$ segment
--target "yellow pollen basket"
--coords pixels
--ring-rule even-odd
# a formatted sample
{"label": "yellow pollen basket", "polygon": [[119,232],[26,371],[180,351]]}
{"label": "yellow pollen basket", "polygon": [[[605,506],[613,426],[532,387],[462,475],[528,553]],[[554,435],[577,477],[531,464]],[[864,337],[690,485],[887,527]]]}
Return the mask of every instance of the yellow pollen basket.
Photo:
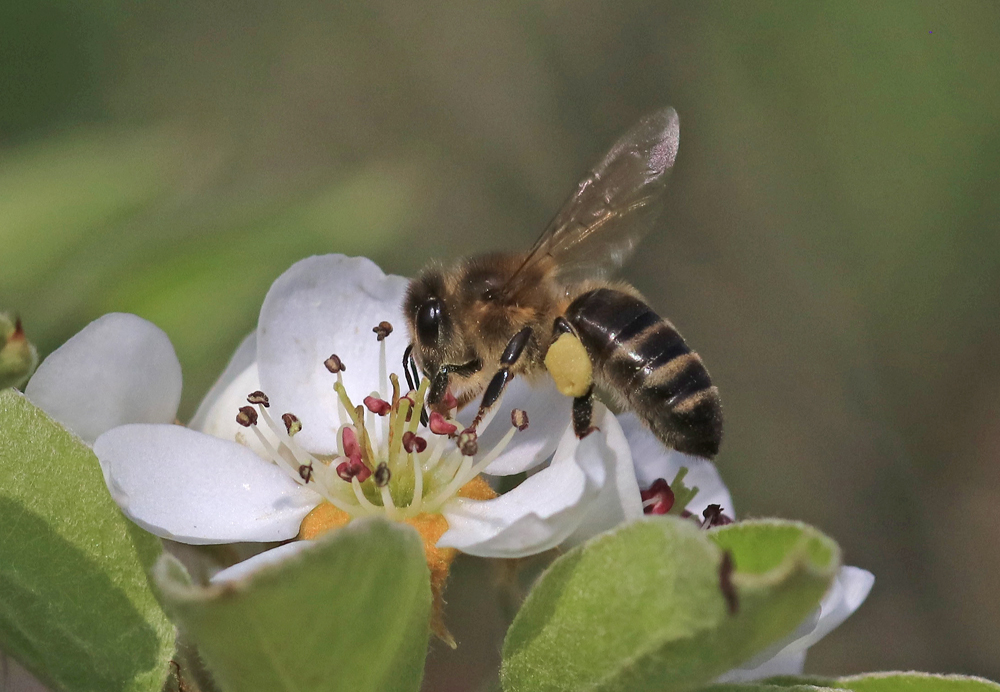
{"label": "yellow pollen basket", "polygon": [[585,395],[592,385],[592,364],[585,348],[577,336],[570,333],[563,333],[549,348],[546,354],[544,362],[558,389],[564,396],[577,397]]}
{"label": "yellow pollen basket", "polygon": [[[452,563],[458,552],[452,548],[440,548],[435,545],[448,528],[447,521],[442,514],[422,513],[414,517],[402,520],[417,531],[422,539],[430,575],[433,599],[431,627],[436,636],[454,649],[457,645],[444,623],[443,612],[444,603],[443,594]],[[325,501],[311,511],[303,520],[298,538],[302,540],[313,540],[333,530],[339,529],[349,523],[352,516]],[[457,496],[478,500],[489,500],[498,496],[481,477],[475,477],[458,491]]]}

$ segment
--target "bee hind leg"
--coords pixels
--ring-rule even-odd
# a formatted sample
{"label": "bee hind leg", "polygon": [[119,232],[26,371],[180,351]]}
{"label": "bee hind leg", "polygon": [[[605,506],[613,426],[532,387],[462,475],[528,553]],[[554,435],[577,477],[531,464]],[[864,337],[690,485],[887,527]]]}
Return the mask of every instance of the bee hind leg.
{"label": "bee hind leg", "polygon": [[593,386],[591,386],[584,395],[573,398],[572,415],[572,420],[575,433],[579,440],[584,438],[598,429],[591,425],[593,410]]}
{"label": "bee hind leg", "polygon": [[598,428],[591,425],[593,411],[594,389],[592,375],[592,363],[574,327],[565,317],[560,316],[555,319],[553,326],[553,342],[546,355],[545,364],[561,393],[573,397],[572,416],[574,431],[578,439],[582,439]]}
{"label": "bee hind leg", "polygon": [[491,380],[486,389],[481,402],[479,410],[470,427],[471,430],[475,430],[489,411],[496,405],[513,375],[509,370],[518,360],[522,354],[532,334],[532,328],[525,327],[512,337],[508,343],[500,359],[500,368]]}

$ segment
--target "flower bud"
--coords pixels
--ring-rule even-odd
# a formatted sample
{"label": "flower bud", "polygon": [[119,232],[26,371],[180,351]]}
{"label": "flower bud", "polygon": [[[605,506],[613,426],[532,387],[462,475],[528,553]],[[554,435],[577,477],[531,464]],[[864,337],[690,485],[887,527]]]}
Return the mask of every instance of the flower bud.
{"label": "flower bud", "polygon": [[37,349],[27,340],[19,318],[13,320],[7,315],[0,312],[0,389],[11,387],[19,387],[24,384],[34,371],[38,364]]}

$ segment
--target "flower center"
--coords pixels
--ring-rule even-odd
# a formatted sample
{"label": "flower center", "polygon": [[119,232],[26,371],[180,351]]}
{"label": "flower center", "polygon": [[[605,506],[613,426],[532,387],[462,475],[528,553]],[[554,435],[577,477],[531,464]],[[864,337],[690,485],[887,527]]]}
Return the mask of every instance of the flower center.
{"label": "flower center", "polygon": [[[313,509],[301,525],[299,538],[310,540],[360,517],[379,515],[409,524],[421,535],[431,575],[433,602],[431,625],[433,632],[454,649],[455,643],[443,622],[443,590],[456,550],[435,545],[449,526],[439,510],[456,495],[484,500],[497,496],[479,475],[503,452],[517,431],[528,427],[528,414],[515,408],[511,413],[511,427],[498,444],[475,461],[479,451],[479,433],[491,425],[501,401],[480,421],[463,430],[456,419],[458,401],[447,392],[443,403],[446,413],[425,410],[429,379],[414,381],[415,388],[402,394],[397,374],[388,374],[385,339],[393,330],[387,321],[373,328],[380,345],[379,378],[381,391],[370,392],[357,406],[346,391],[342,376],[346,364],[334,353],[323,364],[337,378],[333,385],[339,404],[341,425],[337,432],[338,453],[328,458],[309,453],[293,439],[304,425],[293,412],[283,413],[280,425],[270,416],[268,395],[258,390],[250,394],[236,421],[254,432],[268,457],[298,483],[317,491],[327,502]],[[271,436],[257,426],[261,420]]]}
{"label": "flower center", "polygon": [[[372,391],[356,405],[343,384],[344,363],[336,354],[324,361],[327,368],[337,379],[332,385],[337,395],[342,420],[348,421],[337,430],[338,452],[332,458],[311,454],[294,440],[303,424],[293,412],[283,413],[279,424],[269,413],[270,401],[262,391],[251,392],[237,417],[237,422],[253,431],[269,458],[300,484],[309,487],[351,518],[379,515],[401,522],[425,513],[436,514],[447,501],[455,497],[501,454],[517,431],[527,427],[527,414],[515,409],[511,416],[511,428],[495,447],[480,456],[479,433],[491,424],[501,402],[474,428],[461,429],[453,396],[446,399],[447,412],[425,411],[429,379],[422,378],[415,389],[402,394],[397,374],[387,374],[385,337],[393,330],[385,321],[375,328],[380,346],[380,369],[381,391]],[[468,488],[463,494],[483,495],[483,489]],[[257,422],[262,422],[270,435],[265,434]]]}

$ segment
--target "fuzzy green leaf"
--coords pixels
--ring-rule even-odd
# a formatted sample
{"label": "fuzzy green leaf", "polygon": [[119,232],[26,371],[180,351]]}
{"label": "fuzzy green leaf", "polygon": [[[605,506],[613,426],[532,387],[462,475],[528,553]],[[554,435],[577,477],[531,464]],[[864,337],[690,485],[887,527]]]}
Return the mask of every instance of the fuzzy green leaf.
{"label": "fuzzy green leaf", "polygon": [[[505,642],[502,681],[507,692],[577,691],[643,691],[670,692],[697,689],[789,634],[816,607],[839,567],[839,551],[832,541],[806,525],[788,522],[744,522],[735,530],[700,531],[691,521],[666,516],[637,522],[598,537],[558,559],[541,578],[512,625]],[[726,579],[721,578],[724,548],[734,554],[736,571]],[[729,582],[735,590],[738,610],[731,614],[726,595]]]}
{"label": "fuzzy green leaf", "polygon": [[161,551],[160,542],[131,523],[120,512],[107,491],[97,459],[86,445],[13,390],[0,391],[0,647],[53,687],[70,691],[150,691],[162,688],[174,646],[174,628],[158,606],[144,573]]}
{"label": "fuzzy green leaf", "polygon": [[835,679],[821,676],[809,675],[780,675],[761,680],[762,684],[786,688],[800,686],[825,688],[838,688],[838,684]]}
{"label": "fuzzy green leaf", "polygon": [[698,692],[847,692],[846,690],[837,687],[819,686],[808,684],[778,685],[765,683],[735,683],[714,685],[703,688]]}
{"label": "fuzzy green leaf", "polygon": [[862,675],[843,678],[837,681],[837,686],[856,692],[1000,692],[1000,684],[981,678],[958,675],[939,675],[911,672],[889,672]]}
{"label": "fuzzy green leaf", "polygon": [[164,554],[153,573],[168,609],[196,644],[220,686],[228,692],[336,692],[411,692],[420,688],[428,639],[431,598],[429,576],[422,544],[415,531],[403,525],[374,519],[353,522],[310,548],[274,566],[264,568],[243,581],[206,587],[192,586],[179,562]]}

